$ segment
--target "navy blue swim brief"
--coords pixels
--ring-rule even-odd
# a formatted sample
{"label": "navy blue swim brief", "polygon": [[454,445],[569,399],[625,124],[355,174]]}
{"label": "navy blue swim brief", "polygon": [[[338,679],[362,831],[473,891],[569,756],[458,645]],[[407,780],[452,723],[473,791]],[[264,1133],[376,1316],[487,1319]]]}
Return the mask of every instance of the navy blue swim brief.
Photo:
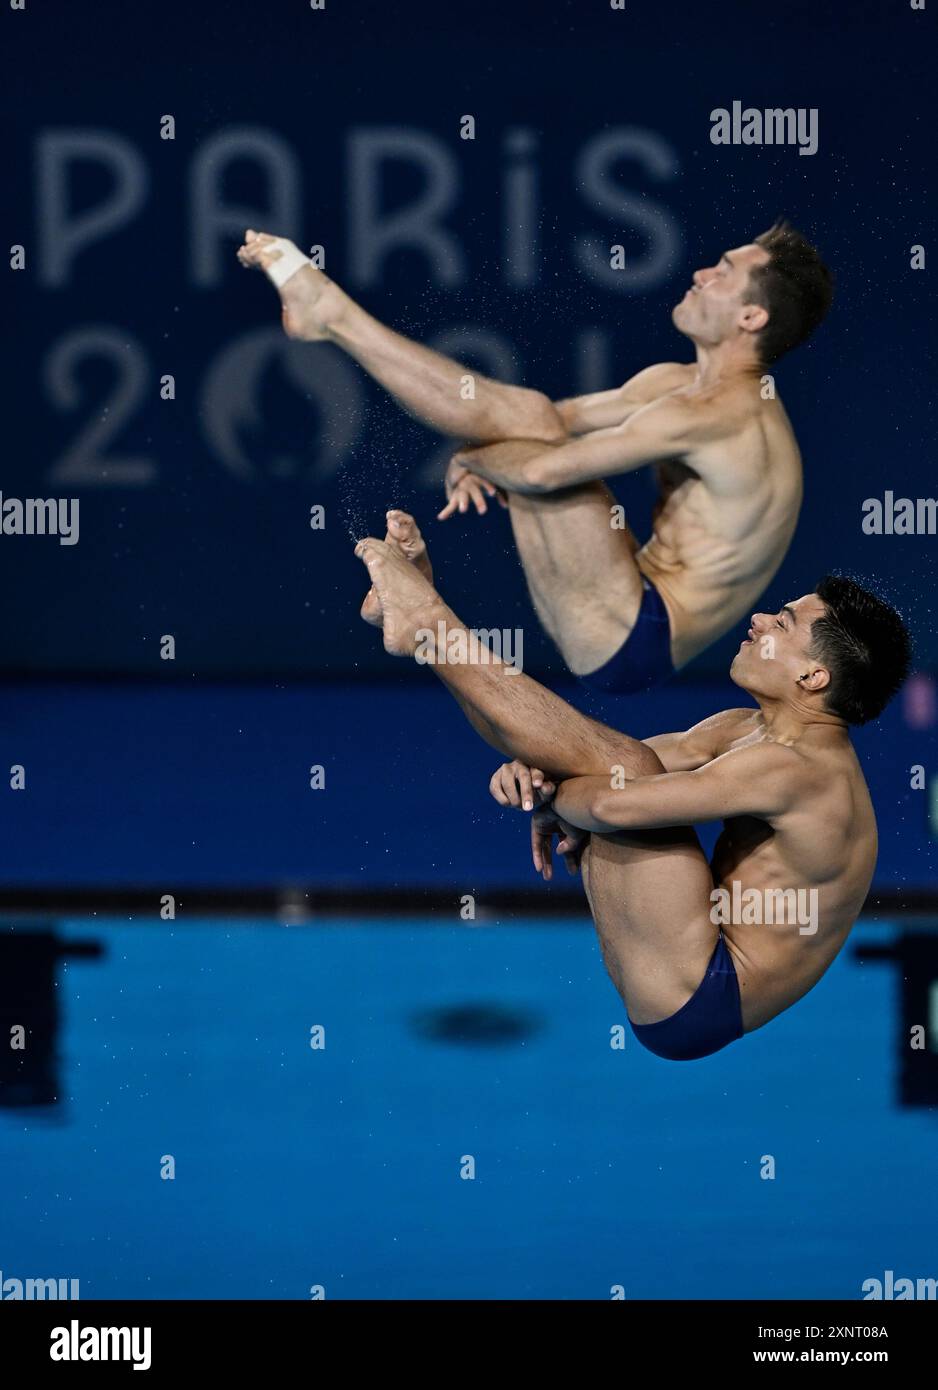
{"label": "navy blue swim brief", "polygon": [[643,596],[637,620],[630,634],[618,651],[600,668],[579,678],[586,686],[609,693],[636,693],[664,683],[675,673],[671,657],[671,634],[668,613],[658,591],[647,578],[643,578]]}
{"label": "navy blue swim brief", "polygon": [[734,964],[721,932],[702,982],[694,994],[676,1013],[661,1021],[645,1025],[630,1024],[639,1042],[658,1056],[670,1060],[695,1060],[720,1050],[744,1034],[738,981]]}

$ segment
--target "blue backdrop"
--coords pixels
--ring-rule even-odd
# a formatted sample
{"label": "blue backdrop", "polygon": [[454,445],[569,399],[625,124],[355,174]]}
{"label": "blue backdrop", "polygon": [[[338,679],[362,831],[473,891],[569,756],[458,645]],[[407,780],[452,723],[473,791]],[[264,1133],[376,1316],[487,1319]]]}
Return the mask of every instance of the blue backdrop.
{"label": "blue backdrop", "polygon": [[[80,499],[80,542],[0,534],[0,580],[6,600],[2,662],[7,671],[150,673],[164,680],[243,673],[333,675],[383,670],[388,660],[356,616],[363,580],[350,540],[380,527],[385,507],[400,503],[428,521],[438,507],[446,447],[403,414],[331,346],[287,346],[270,285],[238,268],[233,254],[245,224],[274,228],[324,248],[327,269],[377,316],[487,372],[562,395],[616,384],[646,363],[687,355],[668,315],[693,270],[786,213],[818,242],[840,280],[835,308],[814,343],[778,366],[778,383],[803,445],[808,486],[798,535],[770,597],[783,602],[832,566],[874,575],[911,613],[922,665],[934,665],[933,536],[865,536],[860,529],[865,498],[934,492],[934,332],[927,270],[911,269],[913,246],[932,243],[934,7],[918,12],[907,3],[748,5],[485,4],[328,2],[324,10],[282,0],[255,7],[57,3],[4,14],[10,208],[7,241],[25,248],[25,269],[11,270],[3,495]],[[442,586],[457,609],[478,626],[525,626],[527,667],[556,673],[560,663],[536,629],[503,514],[427,526]],[[817,108],[819,148],[713,146],[709,112],[733,104]],[[647,528],[653,488],[644,474],[620,486],[638,530]],[[698,675],[723,671],[738,638],[728,638],[694,664]],[[159,660],[161,635],[176,636],[177,661]],[[625,247],[626,271],[607,269],[611,245]],[[309,529],[312,505],[325,506],[325,529]],[[463,116],[475,117],[475,140],[459,138]]]}
{"label": "blue backdrop", "polygon": [[[78,498],[79,543],[0,533],[0,773],[25,768],[23,790],[0,784],[0,1026],[28,1023],[29,1048],[0,1050],[1,1275],[78,1278],[83,1297],[304,1297],[322,1281],[329,1297],[610,1297],[764,1297],[859,1298],[869,1277],[935,1275],[936,874],[938,798],[934,537],[864,535],[865,500],[935,493],[934,296],[912,248],[933,255],[936,1],[792,0],[470,0],[262,0],[28,0],[21,11],[0,4],[0,93],[9,194],[3,498]],[[739,636],[730,634],[660,693],[617,701],[569,687],[532,614],[503,513],[435,524],[447,451],[330,346],[287,346],[271,286],[237,267],[234,252],[248,224],[324,247],[327,270],[378,317],[484,371],[562,396],[613,385],[647,364],[687,354],[669,319],[694,270],[784,214],[816,240],[838,276],[837,302],[815,342],[779,365],[776,378],[805,452],[806,502],[793,547],[765,602],[801,594],[829,567],[870,576],[908,611],[921,674],[856,742],[880,821],[876,888],[855,936],[815,992],[741,1045],[686,1071],[609,1038],[625,1020],[588,923],[559,917],[506,931],[520,902],[542,917],[572,908],[573,879],[542,886],[530,866],[526,818],[495,808],[486,787],[496,759],[427,671],[389,659],[357,615],[364,582],[351,542],[401,504],[425,522],[442,591],[473,626],[524,629],[524,663],[585,709],[642,737],[739,702],[724,673]],[[733,104],[817,110],[818,150],[712,144],[710,112]],[[618,488],[638,532],[647,529],[654,490],[644,474]],[[179,1182],[156,1184],[166,1149],[179,1160]],[[466,1150],[479,1156],[478,1183],[456,1176]],[[780,1182],[761,1182],[765,1153],[778,1156]],[[330,1045],[313,1052],[310,1028],[323,1023]],[[625,248],[625,270],[608,270],[611,246]],[[374,905],[420,915],[374,920]],[[460,917],[466,895],[478,896],[478,919]],[[921,909],[926,931],[891,913]],[[928,1050],[908,1043],[928,1019]],[[230,910],[204,925],[205,904]]]}

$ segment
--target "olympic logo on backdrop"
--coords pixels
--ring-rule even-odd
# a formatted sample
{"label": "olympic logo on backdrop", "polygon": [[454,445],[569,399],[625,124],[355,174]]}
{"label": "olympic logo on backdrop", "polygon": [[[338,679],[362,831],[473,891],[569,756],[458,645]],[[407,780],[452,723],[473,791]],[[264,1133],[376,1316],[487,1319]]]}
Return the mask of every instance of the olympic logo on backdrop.
{"label": "olympic logo on backdrop", "polygon": [[[421,259],[428,284],[453,293],[473,282],[474,272],[457,224],[470,181],[460,142],[412,126],[359,126],[347,131],[345,279],[352,288],[380,284],[391,257],[402,252]],[[166,371],[164,346],[158,368],[138,339],[116,324],[77,325],[51,346],[43,363],[44,393],[56,412],[81,417],[47,474],[56,486],[145,487],[160,482],[159,454],[147,449],[139,423],[154,399],[175,400],[175,380]],[[249,482],[264,476],[247,442],[260,410],[264,373],[273,365],[312,408],[318,451],[313,459],[280,455],[269,467],[270,476],[289,478],[304,470],[323,480],[335,474],[364,434],[368,392],[350,365],[329,353],[310,354],[285,340],[276,328],[243,333],[215,352],[198,382],[188,384],[186,395],[197,402],[196,421],[210,452],[233,477]],[[586,211],[609,226],[607,233],[572,230],[564,245],[569,273],[619,294],[644,295],[664,283],[681,260],[684,239],[679,218],[658,198],[624,184],[618,166],[627,161],[641,181],[664,187],[681,174],[677,151],[658,131],[623,125],[588,135],[572,159],[571,187]],[[65,127],[43,131],[35,144],[36,282],[43,289],[64,290],[80,278],[83,258],[91,248],[139,233],[153,192],[149,166],[139,146],[111,129]],[[217,131],[194,151],[189,171],[188,291],[218,290],[235,271],[232,253],[248,219],[295,237],[301,220],[304,160],[280,135],[262,126],[230,126]],[[543,213],[535,171],[540,156],[537,132],[512,126],[501,133],[497,179],[503,225],[490,258],[506,287],[538,284],[547,263],[555,275],[557,254],[541,245]],[[429,340],[438,351],[464,355],[484,373],[505,381],[517,380],[519,350],[505,335],[474,325],[453,325]],[[572,374],[580,391],[602,389],[613,372],[611,332],[592,325],[571,333]],[[389,168],[404,166],[415,174],[420,188],[410,203],[387,210],[381,190]],[[249,171],[267,194],[265,207],[226,201],[232,167]],[[96,167],[108,190],[89,205],[72,196],[78,166]],[[418,465],[417,485],[436,488],[445,467],[447,446],[438,446]],[[89,372],[110,374],[108,395],[87,386]],[[609,247],[626,239],[629,252],[613,266]],[[17,268],[33,270],[32,257],[22,248]],[[122,441],[137,434],[132,450]]]}

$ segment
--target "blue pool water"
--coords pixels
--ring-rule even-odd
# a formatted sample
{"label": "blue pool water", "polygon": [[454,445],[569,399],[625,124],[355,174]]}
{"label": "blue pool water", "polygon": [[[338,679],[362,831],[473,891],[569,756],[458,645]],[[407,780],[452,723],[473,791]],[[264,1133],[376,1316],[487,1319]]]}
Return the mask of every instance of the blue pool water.
{"label": "blue pool water", "polygon": [[[79,1278],[82,1298],[307,1298],[316,1284],[331,1298],[608,1298],[615,1284],[630,1298],[860,1297],[864,1278],[938,1275],[938,1210],[933,1191],[938,1145],[933,1051],[922,1059],[932,1091],[901,1104],[908,1043],[899,964],[861,954],[901,938],[901,928],[863,923],[820,986],[786,1015],[722,1053],[694,1064],[670,1065],[642,1051],[629,1035],[622,1050],[610,1047],[611,1030],[625,1021],[587,921],[443,926],[438,920],[348,922],[284,927],[265,923],[121,924],[85,920],[48,926],[60,951],[48,1004],[59,1012],[52,1070],[57,1103],[30,1106],[10,1088],[0,1110],[0,1269],[3,1277]],[[323,1050],[308,1045],[315,1024],[326,1029]],[[175,1158],[175,1180],[159,1177],[165,1155]],[[6,927],[2,945],[38,930]],[[775,1180],[759,1177],[767,1154],[775,1158]],[[475,1161],[475,1178],[459,1176],[467,1155]]]}

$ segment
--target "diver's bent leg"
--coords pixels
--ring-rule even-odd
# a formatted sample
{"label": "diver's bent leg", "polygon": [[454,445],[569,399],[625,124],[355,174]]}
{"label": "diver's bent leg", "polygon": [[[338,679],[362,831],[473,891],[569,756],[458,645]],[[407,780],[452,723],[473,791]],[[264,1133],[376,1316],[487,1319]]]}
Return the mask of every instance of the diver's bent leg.
{"label": "diver's bent leg", "polygon": [[592,836],[582,861],[583,876],[605,964],[633,1022],[640,1025],[654,1023],[675,1014],[693,995],[703,979],[720,932],[710,917],[713,882],[708,862],[692,827]]}
{"label": "diver's bent leg", "polygon": [[602,667],[626,641],[638,616],[643,592],[643,577],[634,558],[639,545],[628,526],[613,526],[618,517],[614,495],[599,481],[548,495],[509,495],[511,522],[533,605],[542,624],[559,649],[569,670],[580,676]]}
{"label": "diver's bent leg", "polygon": [[[567,432],[560,415],[548,397],[534,390],[493,381],[392,330],[369,314],[286,239],[249,230],[237,256],[243,265],[260,269],[272,280],[280,295],[284,328],[290,337],[304,341],[331,341],[349,354],[405,408],[434,429],[470,441],[488,443],[513,438],[549,441],[565,439]],[[466,399],[464,388],[467,375],[473,380],[473,399]]]}

